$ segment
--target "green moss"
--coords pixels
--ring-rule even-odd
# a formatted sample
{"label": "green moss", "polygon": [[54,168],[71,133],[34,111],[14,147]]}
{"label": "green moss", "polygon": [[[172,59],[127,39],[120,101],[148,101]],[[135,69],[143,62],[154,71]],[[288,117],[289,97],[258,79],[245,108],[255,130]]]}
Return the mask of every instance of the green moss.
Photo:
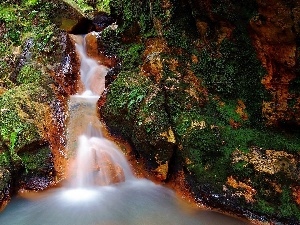
{"label": "green moss", "polygon": [[18,19],[18,14],[16,12],[16,8],[12,6],[8,7],[0,5],[0,19],[6,22],[10,22],[12,23],[17,21]]}
{"label": "green moss", "polygon": [[46,171],[49,170],[49,164],[51,164],[51,151],[48,147],[44,147],[39,149],[28,152],[23,152],[19,154],[20,157],[25,168],[27,174],[34,173],[35,175],[42,174]]}
{"label": "green moss", "polygon": [[[32,84],[22,85],[14,89],[9,90],[0,96],[1,119],[0,124],[0,136],[4,143],[15,151],[30,143],[41,140],[41,137],[37,128],[34,121],[38,120],[43,121],[43,104],[47,103],[49,99],[49,93],[42,88],[36,86]],[[17,141],[10,135],[15,133]]]}
{"label": "green moss", "polygon": [[163,22],[164,26],[163,31],[163,35],[166,39],[170,46],[178,47],[192,52],[195,48],[195,41],[198,37],[196,25],[195,20],[192,14],[192,8],[188,2],[181,2],[181,4],[173,4],[172,8],[167,11],[161,9],[164,9],[160,6],[161,10],[160,15],[164,16]]}
{"label": "green moss", "polygon": [[73,8],[75,9],[81,14],[85,17],[92,19],[93,17],[94,8],[87,2],[89,1],[83,0],[63,0],[64,2],[68,4]]}
{"label": "green moss", "polygon": [[134,115],[135,111],[139,106],[147,94],[150,89],[150,80],[145,77],[140,76],[135,72],[121,72],[117,78],[111,86],[109,91],[109,95],[107,97],[107,112],[117,116],[120,112],[124,112],[125,118],[130,115],[128,114]]}
{"label": "green moss", "polygon": [[266,214],[270,216],[274,215],[275,211],[276,213],[276,208],[274,207],[275,206],[262,199],[259,199],[255,207],[257,211],[259,211],[261,213]]}
{"label": "green moss", "polygon": [[26,7],[30,7],[38,5],[40,2],[40,0],[22,0],[22,5],[23,3]]}
{"label": "green moss", "polygon": [[[148,37],[155,34],[154,32],[153,23],[152,17],[154,12],[153,11],[152,3],[146,0],[140,0],[135,2],[128,0],[121,1],[110,1],[111,11],[112,15],[117,15],[120,19],[119,28],[118,28],[121,33],[130,33],[135,36],[139,36]],[[154,6],[157,3],[153,3]]]}
{"label": "green moss", "polygon": [[36,69],[36,66],[30,64],[26,64],[26,65],[22,67],[18,75],[17,80],[18,84],[25,84],[34,83],[38,83],[42,84],[43,83],[42,81],[44,77],[43,78],[43,74],[41,70]]}
{"label": "green moss", "polygon": [[241,1],[231,0],[213,0],[212,3],[212,8],[215,13],[219,16],[224,18],[229,21],[235,24],[239,24],[244,25],[248,22],[250,18],[257,14],[257,4],[255,0],[246,0],[242,2]]}
{"label": "green moss", "polygon": [[9,168],[11,163],[9,151],[3,150],[3,148],[0,152],[0,168]]}
{"label": "green moss", "polygon": [[105,12],[110,13],[110,0],[98,0],[97,2],[96,0],[96,5],[97,11],[101,11]]}
{"label": "green moss", "polygon": [[300,208],[296,206],[292,199],[292,194],[288,187],[284,187],[282,191],[280,199],[280,203],[281,203],[279,207],[280,215],[285,218],[287,218],[296,217],[299,221],[300,219]]}
{"label": "green moss", "polygon": [[123,46],[119,53],[119,57],[123,59],[122,64],[122,69],[126,71],[127,70],[138,69],[138,65],[139,67],[142,63],[142,61],[141,56],[144,49],[144,45],[142,44],[130,44],[132,45]]}
{"label": "green moss", "polygon": [[230,159],[228,154],[227,156],[223,150],[222,152],[222,138],[217,128],[211,128],[209,123],[205,122],[206,127],[197,126],[189,128],[182,138],[182,153],[183,159],[186,163],[186,167],[192,174],[195,178],[195,181],[201,184],[207,183],[212,185],[215,189],[220,191],[222,188],[222,186],[226,181],[229,171],[227,168],[230,164]]}
{"label": "green moss", "polygon": [[129,140],[133,143],[137,154],[149,159],[147,163],[147,168],[156,168],[158,162],[167,162],[170,158],[172,154],[174,140],[170,141],[167,139],[170,131],[170,126],[167,114],[164,107],[165,98],[163,92],[147,78],[138,74],[137,72],[121,72],[115,81],[111,84],[106,101],[105,106],[102,110],[102,114],[111,130],[120,134]]}
{"label": "green moss", "polygon": [[218,49],[214,45],[212,48],[203,50],[199,56],[200,62],[193,65],[193,69],[199,77],[203,79],[211,94],[216,94],[228,99],[242,99],[245,103],[249,117],[250,122],[254,125],[261,124],[262,119],[261,114],[261,106],[263,99],[267,99],[267,96],[261,82],[261,80],[265,72],[261,64],[258,60],[248,35],[243,31],[237,30],[235,33],[236,37],[236,41],[224,40]]}

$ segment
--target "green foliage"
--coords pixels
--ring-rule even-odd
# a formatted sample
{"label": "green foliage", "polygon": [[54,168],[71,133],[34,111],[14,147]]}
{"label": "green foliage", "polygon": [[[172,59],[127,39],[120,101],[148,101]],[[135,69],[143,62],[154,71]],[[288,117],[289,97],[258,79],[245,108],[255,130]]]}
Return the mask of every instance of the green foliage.
{"label": "green foliage", "polygon": [[38,5],[40,2],[40,0],[22,0],[22,5],[23,3],[26,7],[30,7]]}
{"label": "green foliage", "polygon": [[120,51],[121,47],[120,39],[118,29],[114,30],[109,27],[106,27],[101,33],[101,40],[105,48],[105,52],[109,55],[113,55],[116,54]]}
{"label": "green foliage", "polygon": [[151,11],[151,3],[147,0],[132,1],[130,0],[124,0],[120,1],[110,1],[111,11],[112,15],[117,15],[122,18],[119,24],[120,26],[118,29],[122,32],[135,32],[135,35],[140,35],[145,37],[153,35],[153,23],[152,21],[153,11]]}
{"label": "green foliage", "polygon": [[110,13],[110,0],[98,0],[96,4],[97,10],[98,11],[103,11],[109,13]]}
{"label": "green foliage", "polygon": [[[25,74],[26,74],[25,83],[32,81],[38,75],[35,68],[30,76],[29,72],[30,72],[27,65],[22,71],[21,67],[25,64],[35,65],[34,67],[42,68],[44,63],[53,65],[53,61],[58,59],[55,57],[50,57],[49,55],[58,54],[61,47],[57,43],[58,29],[54,26],[50,20],[53,16],[53,10],[57,7],[56,3],[37,1],[23,1],[23,3],[19,5],[0,4],[0,19],[4,24],[6,32],[0,37],[0,57],[5,60],[0,61],[0,79],[1,85],[7,89],[11,88],[22,83]],[[18,76],[21,69],[20,79]],[[16,82],[16,77],[18,81]]]}
{"label": "green foliage", "polygon": [[137,112],[136,111],[147,94],[150,89],[150,80],[145,77],[140,77],[137,73],[133,72],[121,72],[117,78],[111,86],[107,97],[105,111],[103,112],[105,117],[106,116],[112,117],[116,116],[116,124],[119,124],[120,120],[118,115],[123,114],[121,120],[128,121],[134,118]]}
{"label": "green foliage", "polygon": [[17,22],[18,18],[18,14],[16,12],[16,8],[11,6],[12,7],[7,7],[0,5],[0,19],[6,22],[9,22],[14,23],[12,22]]}

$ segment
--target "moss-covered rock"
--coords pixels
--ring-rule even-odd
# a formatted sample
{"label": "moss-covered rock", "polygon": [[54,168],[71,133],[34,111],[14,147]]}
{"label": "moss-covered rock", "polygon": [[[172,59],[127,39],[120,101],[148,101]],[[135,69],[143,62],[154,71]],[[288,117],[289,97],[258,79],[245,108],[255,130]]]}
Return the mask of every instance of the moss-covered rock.
{"label": "moss-covered rock", "polygon": [[49,147],[41,147],[39,148],[31,148],[31,150],[25,152],[19,153],[19,157],[21,158],[22,162],[24,168],[23,173],[20,177],[19,184],[22,188],[29,190],[43,190],[51,185],[52,181],[53,183],[54,171],[53,156]]}
{"label": "moss-covered rock", "polygon": [[10,200],[11,186],[12,181],[11,166],[11,160],[9,152],[1,142],[0,143],[0,209],[4,206],[6,202]]}
{"label": "moss-covered rock", "polygon": [[[297,70],[297,63],[290,66],[288,79],[272,79],[272,88],[264,83],[270,76],[264,76],[271,71],[279,71],[281,66],[274,68],[261,53],[269,44],[261,46],[259,33],[268,27],[261,21],[261,26],[257,26],[253,37],[253,28],[256,18],[263,14],[276,21],[273,11],[268,11],[272,4],[276,5],[275,9],[285,10],[285,19],[291,10],[296,17],[298,6],[294,1],[285,4],[281,1],[264,4],[260,1],[249,0],[245,2],[227,1],[180,1],[175,3],[171,1],[138,1],[134,3],[120,0],[111,2],[111,12],[118,20],[118,29],[103,30],[103,41],[108,50],[117,54],[121,63],[116,72],[120,71],[119,75],[109,86],[101,105],[103,118],[112,130],[120,133],[132,143],[137,154],[146,165],[153,163],[153,154],[157,159],[165,157],[166,151],[158,147],[161,140],[157,134],[161,133],[172,141],[172,157],[168,160],[167,179],[176,175],[177,170],[184,171],[185,180],[196,199],[209,205],[256,218],[269,220],[273,219],[292,224],[299,220],[299,155],[300,145],[298,137],[299,130],[295,113],[298,108]],[[270,115],[267,107],[269,103],[278,98],[274,94],[282,81],[285,91],[288,83],[293,95],[283,95],[294,100],[289,102],[293,109],[287,118],[293,126],[282,125],[270,128],[272,118],[277,120],[274,110],[278,105],[270,105]],[[289,31],[284,36],[293,37],[300,35],[287,25],[283,28]],[[292,37],[287,40],[298,45]],[[296,26],[292,20],[284,20]],[[264,32],[262,41],[267,39]],[[157,163],[157,170],[161,169]]]}
{"label": "moss-covered rock", "polygon": [[49,103],[51,99],[51,93],[43,88],[31,83],[32,84],[27,84],[21,85],[4,93],[0,99],[1,114],[0,131],[1,138],[7,147],[16,153],[27,145],[44,140],[46,135],[46,125],[51,116],[51,110],[49,106]]}
{"label": "moss-covered rock", "polygon": [[[163,93],[161,91],[149,78],[141,76],[136,72],[127,73],[126,72],[119,74],[110,90],[110,95],[107,96],[105,109],[102,111],[102,115],[106,120],[110,128],[120,134],[124,137],[130,139],[134,144],[137,155],[142,158],[149,159],[145,162],[147,165],[147,169],[156,173],[158,178],[162,180],[166,179],[167,171],[158,171],[159,166],[168,164],[173,152],[173,148],[175,141],[168,119],[167,114],[164,108],[165,101]],[[119,117],[120,113],[124,116],[121,118]]]}
{"label": "moss-covered rock", "polygon": [[[64,121],[62,96],[56,101],[54,91],[65,96],[67,91],[51,78],[61,63],[64,53],[66,43],[63,32],[56,25],[58,15],[65,6],[62,1],[37,1],[33,0],[23,1],[8,0],[0,3],[0,38],[1,46],[0,55],[1,59],[0,68],[0,114],[1,119],[0,126],[0,166],[1,174],[0,181],[1,203],[9,199],[11,195],[21,187],[38,190],[48,187],[56,174],[53,165],[53,154],[58,154],[57,161],[61,161],[61,155],[63,140],[59,135],[63,132]],[[63,114],[57,117],[57,113]],[[59,168],[56,162],[56,169]]]}

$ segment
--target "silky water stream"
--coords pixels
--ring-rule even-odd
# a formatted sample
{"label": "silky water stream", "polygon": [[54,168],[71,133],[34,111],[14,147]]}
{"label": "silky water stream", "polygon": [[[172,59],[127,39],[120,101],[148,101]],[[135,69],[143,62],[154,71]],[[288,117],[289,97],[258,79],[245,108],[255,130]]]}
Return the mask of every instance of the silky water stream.
{"label": "silky water stream", "polygon": [[95,61],[86,56],[83,38],[78,38],[77,50],[80,54],[81,60],[81,78],[85,88],[81,94],[71,96],[69,103],[70,118],[68,128],[68,144],[67,148],[74,160],[70,163],[67,181],[60,187],[34,194],[35,198],[26,198],[18,197],[13,199],[0,215],[0,225],[7,225],[197,225],[236,225],[249,224],[248,222],[236,219],[213,211],[195,210],[183,203],[171,190],[145,179],[139,179],[135,177],[125,157],[115,144],[103,136],[101,130],[102,125],[97,117],[96,108],[96,103],[104,88],[106,69]]}

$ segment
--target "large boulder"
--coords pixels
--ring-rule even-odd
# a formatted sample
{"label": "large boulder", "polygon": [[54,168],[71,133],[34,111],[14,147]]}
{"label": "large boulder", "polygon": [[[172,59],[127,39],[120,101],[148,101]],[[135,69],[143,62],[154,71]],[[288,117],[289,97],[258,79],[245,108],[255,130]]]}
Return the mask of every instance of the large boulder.
{"label": "large boulder", "polygon": [[119,25],[117,30],[105,29],[102,33],[102,41],[109,52],[116,52],[121,62],[114,79],[107,89],[99,104],[103,118],[111,131],[124,137],[132,144],[134,154],[149,173],[161,181],[184,183],[197,201],[228,211],[233,211],[238,214],[258,219],[292,224],[300,220],[299,195],[299,123],[298,102],[299,91],[296,87],[299,67],[299,28],[297,22],[299,4],[295,1],[284,2],[275,0],[267,3],[251,0],[241,2],[231,1],[181,1],[174,3],[170,1],[155,1],[149,2],[141,0],[133,3],[119,0],[111,3],[111,12],[117,19]]}

